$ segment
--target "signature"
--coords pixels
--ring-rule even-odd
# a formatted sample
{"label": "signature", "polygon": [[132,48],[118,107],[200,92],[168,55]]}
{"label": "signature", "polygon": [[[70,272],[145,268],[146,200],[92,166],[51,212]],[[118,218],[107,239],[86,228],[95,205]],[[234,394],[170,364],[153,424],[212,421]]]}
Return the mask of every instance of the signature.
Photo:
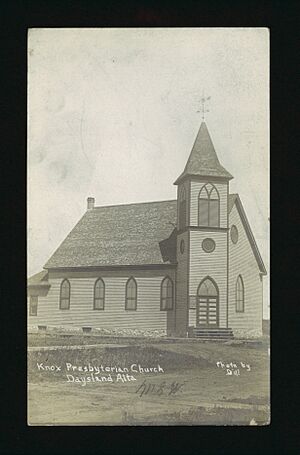
{"label": "signature", "polygon": [[231,375],[240,376],[240,371],[243,370],[249,372],[251,371],[251,367],[250,364],[243,362],[234,363],[232,362],[228,363],[220,361],[216,362],[216,367],[223,369],[226,371],[226,375]]}
{"label": "signature", "polygon": [[141,397],[149,394],[159,396],[165,395],[166,396],[173,396],[182,391],[185,381],[181,383],[173,381],[169,383],[165,381],[155,384],[149,382],[145,379],[141,385],[134,392]]}

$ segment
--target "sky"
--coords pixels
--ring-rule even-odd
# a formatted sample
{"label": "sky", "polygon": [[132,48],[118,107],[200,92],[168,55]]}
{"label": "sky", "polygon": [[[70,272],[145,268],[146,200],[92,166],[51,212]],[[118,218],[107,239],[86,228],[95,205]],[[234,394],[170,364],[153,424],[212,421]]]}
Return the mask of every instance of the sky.
{"label": "sky", "polygon": [[264,280],[264,318],[269,316],[269,34],[267,28],[159,28],[55,29],[38,28],[29,30],[28,43],[28,276],[40,271],[47,260],[86,211],[86,200],[90,195],[96,198],[96,206],[170,199],[176,199],[176,188],[173,184],[184,168],[201,123],[200,100],[203,94],[211,97],[207,105],[206,122],[220,162],[235,177],[230,182],[230,192],[239,193],[268,273]]}

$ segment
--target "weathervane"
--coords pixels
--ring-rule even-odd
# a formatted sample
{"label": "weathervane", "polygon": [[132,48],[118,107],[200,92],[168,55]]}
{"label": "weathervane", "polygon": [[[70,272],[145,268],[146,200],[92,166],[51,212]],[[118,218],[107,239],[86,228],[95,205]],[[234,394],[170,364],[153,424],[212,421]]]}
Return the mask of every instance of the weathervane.
{"label": "weathervane", "polygon": [[208,110],[205,106],[205,103],[210,100],[211,96],[207,97],[204,96],[204,92],[203,92],[201,100],[200,99],[201,105],[201,110],[200,110],[196,112],[201,112],[202,114],[202,118],[204,121],[205,117],[205,113],[209,112],[209,108]]}

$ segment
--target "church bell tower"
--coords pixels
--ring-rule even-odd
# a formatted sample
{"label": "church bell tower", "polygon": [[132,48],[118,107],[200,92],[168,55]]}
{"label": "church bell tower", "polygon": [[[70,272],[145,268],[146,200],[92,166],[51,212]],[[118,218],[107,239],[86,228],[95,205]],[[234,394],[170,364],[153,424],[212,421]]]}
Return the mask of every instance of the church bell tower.
{"label": "church bell tower", "polygon": [[220,164],[205,121],[202,122],[184,170],[174,183],[177,187],[177,259],[176,320],[176,334],[183,336],[194,328],[228,328],[228,205],[229,181],[234,177]]}

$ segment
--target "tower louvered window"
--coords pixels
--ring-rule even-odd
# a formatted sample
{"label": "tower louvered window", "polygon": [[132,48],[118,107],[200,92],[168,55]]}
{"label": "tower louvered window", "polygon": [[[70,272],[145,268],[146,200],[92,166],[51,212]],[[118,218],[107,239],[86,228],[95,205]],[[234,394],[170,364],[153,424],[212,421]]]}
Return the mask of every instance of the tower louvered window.
{"label": "tower louvered window", "polygon": [[198,205],[198,226],[219,227],[220,223],[220,201],[218,192],[216,188],[211,184],[207,184],[202,187],[199,194]]}

